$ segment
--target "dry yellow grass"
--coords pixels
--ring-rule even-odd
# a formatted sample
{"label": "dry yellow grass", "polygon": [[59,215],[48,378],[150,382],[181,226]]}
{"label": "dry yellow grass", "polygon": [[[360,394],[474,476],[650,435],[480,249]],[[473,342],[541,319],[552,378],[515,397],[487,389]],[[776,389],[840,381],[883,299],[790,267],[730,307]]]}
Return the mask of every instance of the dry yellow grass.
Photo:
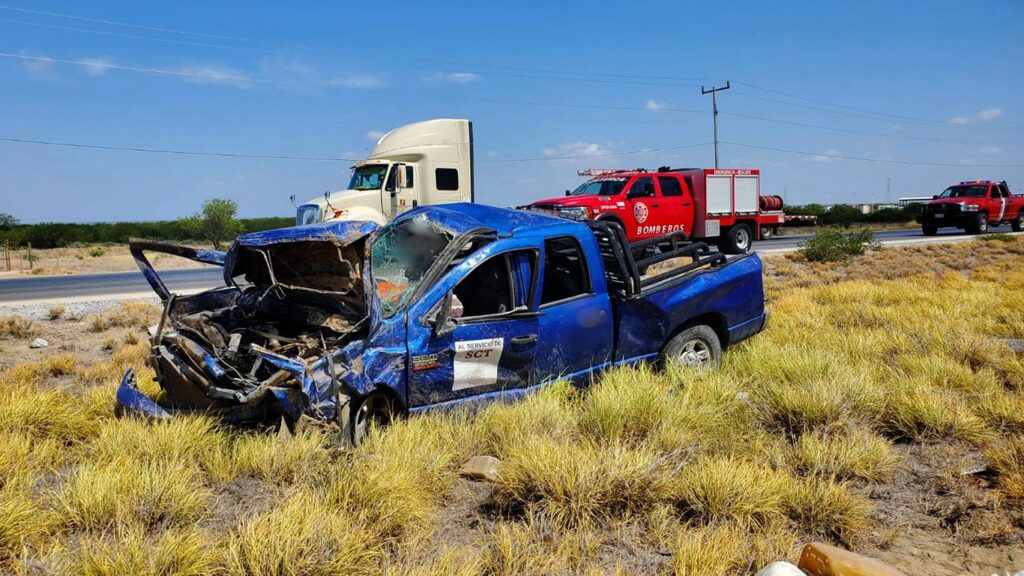
{"label": "dry yellow grass", "polygon": [[159,319],[160,309],[157,305],[141,302],[126,301],[118,307],[92,316],[89,322],[89,329],[93,332],[102,332],[115,327],[124,327],[141,329],[156,323]]}
{"label": "dry yellow grass", "polygon": [[19,339],[27,339],[34,338],[42,331],[38,324],[30,320],[26,320],[18,316],[0,316],[0,337]]}
{"label": "dry yellow grass", "polygon": [[[135,368],[143,391],[157,395],[140,328],[155,321],[156,309],[129,306],[86,322],[82,329],[108,331],[114,354],[90,365],[60,354],[0,371],[0,571],[87,574],[470,574],[633,573],[639,569],[608,555],[609,548],[630,548],[654,558],[638,571],[686,574],[741,574],[793,553],[795,543],[817,538],[856,546],[870,531],[870,485],[890,480],[902,466],[893,444],[923,442],[982,450],[997,474],[991,506],[1019,506],[1024,492],[1024,361],[997,340],[1024,337],[1024,294],[1024,242],[993,242],[985,263],[968,246],[884,251],[830,268],[787,258],[773,260],[768,290],[773,318],[766,332],[728,352],[721,371],[616,369],[585,391],[555,384],[515,404],[493,405],[477,412],[408,417],[350,452],[337,451],[329,434],[310,432],[285,440],[264,432],[228,428],[201,414],[158,424],[112,417],[112,391],[126,368]],[[498,456],[504,462],[498,482],[473,512],[485,518],[479,526],[448,516],[460,507],[458,467],[476,453]],[[238,490],[258,495],[229,514]]]}

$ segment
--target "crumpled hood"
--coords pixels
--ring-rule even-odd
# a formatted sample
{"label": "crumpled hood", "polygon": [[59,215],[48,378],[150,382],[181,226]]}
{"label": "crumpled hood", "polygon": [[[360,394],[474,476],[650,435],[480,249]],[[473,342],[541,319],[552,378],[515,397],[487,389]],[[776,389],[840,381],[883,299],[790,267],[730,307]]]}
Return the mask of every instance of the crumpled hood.
{"label": "crumpled hood", "polygon": [[365,244],[368,237],[379,226],[373,222],[357,221],[334,221],[247,234],[238,237],[227,253],[224,262],[224,276],[226,284],[245,283],[269,289],[275,286],[304,292],[339,301],[346,305],[366,309],[362,285],[366,257]]}

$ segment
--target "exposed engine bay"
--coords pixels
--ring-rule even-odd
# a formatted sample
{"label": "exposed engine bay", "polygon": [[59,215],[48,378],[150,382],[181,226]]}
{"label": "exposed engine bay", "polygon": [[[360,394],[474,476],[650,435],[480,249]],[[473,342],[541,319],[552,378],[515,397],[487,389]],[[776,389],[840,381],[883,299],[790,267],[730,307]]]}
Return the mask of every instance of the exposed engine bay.
{"label": "exposed engine bay", "polygon": [[351,242],[334,236],[296,241],[235,246],[225,259],[225,277],[231,286],[191,296],[168,295],[161,320],[153,332],[151,358],[159,383],[165,392],[163,405],[178,410],[230,410],[242,418],[280,413],[302,414],[309,409],[307,391],[302,388],[317,384],[311,368],[326,363],[333,397],[343,394],[334,376],[345,368],[333,365],[331,355],[353,340],[364,337],[368,328],[364,290],[365,235]]}

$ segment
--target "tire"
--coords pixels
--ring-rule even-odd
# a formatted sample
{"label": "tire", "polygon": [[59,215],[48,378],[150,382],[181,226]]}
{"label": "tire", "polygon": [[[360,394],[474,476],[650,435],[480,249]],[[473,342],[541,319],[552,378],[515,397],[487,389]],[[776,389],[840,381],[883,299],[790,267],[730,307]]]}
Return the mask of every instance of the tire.
{"label": "tire", "polygon": [[1011,227],[1012,231],[1017,232],[1024,231],[1024,207],[1022,207],[1017,217],[1011,223]]}
{"label": "tire", "polygon": [[397,405],[392,397],[384,393],[376,392],[367,396],[351,414],[349,426],[349,435],[352,446],[358,446],[363,442],[375,426],[383,428],[392,423],[399,413]]}
{"label": "tire", "polygon": [[760,229],[760,240],[767,240],[771,239],[774,235],[774,228],[767,226],[762,226]]}
{"label": "tire", "polygon": [[970,234],[983,234],[987,232],[988,228],[988,219],[986,214],[982,212],[977,214],[975,221],[969,223],[965,227],[965,231]]}
{"label": "tire", "polygon": [[717,368],[721,366],[722,349],[720,341],[714,330],[706,325],[696,325],[682,331],[669,340],[663,349],[660,358],[661,365],[666,366],[673,363],[692,368]]}
{"label": "tire", "polygon": [[741,254],[750,250],[752,237],[750,228],[745,224],[737,224],[730,228],[724,237],[719,240],[719,249],[722,253],[729,254]]}
{"label": "tire", "polygon": [[923,235],[928,236],[935,236],[938,231],[938,227],[934,226],[924,225],[922,228]]}

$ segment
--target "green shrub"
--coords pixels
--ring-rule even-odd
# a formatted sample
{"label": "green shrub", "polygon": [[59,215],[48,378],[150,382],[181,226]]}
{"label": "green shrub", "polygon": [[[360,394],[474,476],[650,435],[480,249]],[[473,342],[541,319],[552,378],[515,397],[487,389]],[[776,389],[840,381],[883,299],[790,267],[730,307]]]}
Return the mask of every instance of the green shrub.
{"label": "green shrub", "polygon": [[808,260],[814,262],[844,262],[855,256],[863,254],[866,250],[876,250],[880,248],[880,244],[874,240],[873,235],[869,230],[845,233],[836,228],[822,228],[812,238],[800,244],[800,252]]}
{"label": "green shrub", "polygon": [[105,250],[102,246],[98,246],[93,248],[89,251],[89,255],[94,258],[99,258],[105,256]]}

